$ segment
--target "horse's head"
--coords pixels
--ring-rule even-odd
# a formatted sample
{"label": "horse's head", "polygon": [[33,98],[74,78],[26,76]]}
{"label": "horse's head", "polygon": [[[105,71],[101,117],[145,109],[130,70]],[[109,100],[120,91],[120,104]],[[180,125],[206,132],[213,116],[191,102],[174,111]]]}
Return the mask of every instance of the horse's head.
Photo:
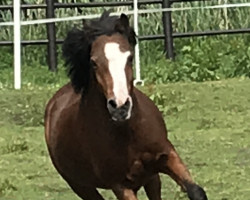
{"label": "horse's head", "polygon": [[91,61],[94,68],[95,72],[96,79],[102,90],[107,100],[107,107],[111,115],[113,120],[122,120],[130,118],[131,114],[132,103],[131,92],[133,79],[132,64],[133,56],[133,52],[126,38],[122,34],[116,33],[110,36],[101,36],[96,39],[93,43],[91,53]]}
{"label": "horse's head", "polygon": [[[105,95],[107,108],[113,120],[118,121],[123,121],[129,119],[131,116],[132,104],[133,106],[131,95],[133,87],[133,72],[132,67],[133,57],[133,53],[135,42],[135,35],[133,29],[129,26],[129,22],[127,16],[123,14],[119,17],[109,17],[106,12],[99,20],[95,20],[84,29],[82,33],[82,37],[78,40],[89,47],[88,48],[77,45],[71,48],[76,48],[81,49],[74,54],[78,58],[74,58],[72,63],[72,52],[69,53],[65,46],[69,48],[67,43],[67,39],[65,40],[64,51],[67,61],[71,66],[69,73],[73,86],[77,92],[82,91],[86,93],[89,86],[89,77],[93,77],[92,83],[97,84],[99,89]],[[79,59],[80,63],[76,63],[75,59]],[[89,76],[85,76],[87,72]],[[86,50],[88,54],[86,57]]]}

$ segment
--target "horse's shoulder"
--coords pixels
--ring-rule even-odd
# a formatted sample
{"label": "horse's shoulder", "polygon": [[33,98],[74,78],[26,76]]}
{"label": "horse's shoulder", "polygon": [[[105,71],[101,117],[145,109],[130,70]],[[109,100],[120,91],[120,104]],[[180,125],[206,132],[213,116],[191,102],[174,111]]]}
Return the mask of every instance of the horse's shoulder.
{"label": "horse's shoulder", "polygon": [[134,93],[138,102],[138,105],[142,105],[141,106],[151,110],[152,111],[157,112],[155,113],[159,113],[159,111],[157,107],[153,101],[144,93],[140,90],[136,88],[134,89]]}
{"label": "horse's shoulder", "polygon": [[80,102],[80,94],[76,94],[70,82],[59,89],[48,102],[46,106],[45,113],[45,122],[46,134],[48,134],[49,130],[55,125],[59,118],[62,119],[61,116],[63,115],[62,113],[66,110],[70,109],[79,102]]}
{"label": "horse's shoulder", "polygon": [[[58,90],[52,97],[48,102],[46,106],[45,115],[45,117],[49,114],[55,105],[63,101],[63,99],[65,103],[66,98],[68,98],[77,95],[74,92],[72,85],[69,83],[65,85]],[[61,104],[60,106],[62,109],[63,105],[63,104]]]}
{"label": "horse's shoulder", "polygon": [[[160,112],[158,108],[155,104],[147,95],[140,91],[141,90],[135,89],[137,90],[134,90],[137,101],[137,110],[140,114],[139,115],[141,119],[140,122],[141,122],[141,126],[140,127],[144,130],[141,132],[147,132],[153,137],[157,140],[157,138],[165,138],[166,134],[167,134],[166,125],[161,112]],[[151,137],[152,141],[154,140]],[[154,133],[154,134],[150,134],[152,133]]]}
{"label": "horse's shoulder", "polygon": [[145,95],[147,94],[145,94],[140,90],[138,88],[134,88],[134,90],[133,90],[135,95],[138,100],[146,100],[149,98]]}

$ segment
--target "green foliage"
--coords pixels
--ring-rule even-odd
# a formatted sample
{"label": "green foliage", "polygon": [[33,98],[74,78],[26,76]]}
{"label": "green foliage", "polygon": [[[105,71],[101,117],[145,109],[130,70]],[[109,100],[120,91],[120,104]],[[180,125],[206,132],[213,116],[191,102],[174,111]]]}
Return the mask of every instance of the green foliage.
{"label": "green foliage", "polygon": [[183,107],[183,103],[185,103],[185,96],[180,91],[176,91],[175,89],[162,92],[162,91],[156,88],[159,86],[149,86],[147,92],[147,93],[151,94],[149,96],[150,99],[154,101],[154,102],[158,107],[164,116],[169,116],[167,115],[175,116],[180,112],[181,112],[184,106]]}
{"label": "green foliage", "polygon": [[[1,47],[0,50],[0,61],[1,59],[0,66],[0,71],[6,69],[6,68],[10,68],[13,67],[13,53],[11,49],[6,47]],[[1,78],[0,81],[2,78],[1,76]]]}
{"label": "green foliage", "polygon": [[159,58],[156,56],[149,57],[153,60],[142,62],[142,69],[146,81],[150,83],[161,83],[181,81],[195,81],[216,80],[241,76],[250,77],[250,48],[246,45],[250,40],[249,36],[236,37],[234,36],[223,36],[220,40],[209,37],[204,39],[193,39],[192,42],[186,41],[177,41],[177,55],[175,63],[165,59],[164,54]]}
{"label": "green foliage", "polygon": [[[37,65],[33,66],[28,66],[24,65],[23,67],[22,65],[22,77],[21,75],[22,81],[22,87],[32,89],[37,86],[38,89],[41,89],[42,87],[49,88],[57,88],[68,81],[64,67],[59,67],[57,72],[56,73],[52,72],[49,71],[47,66],[41,66]],[[8,68],[0,70],[0,89],[9,88],[13,88],[14,75],[13,70],[12,68]]]}
{"label": "green foliage", "polygon": [[[174,39],[175,51],[177,56],[174,62],[166,60],[163,52],[164,46],[163,41],[140,42],[140,48],[141,62],[143,77],[148,83],[161,83],[181,81],[194,81],[215,80],[234,77],[245,76],[250,77],[249,45],[250,39],[249,35],[239,35],[232,36],[217,36],[198,38]],[[246,17],[250,15],[250,9],[244,8],[204,9],[198,9],[186,11],[180,11],[172,12],[173,26],[174,32],[186,32],[210,30],[219,30],[239,28],[246,28],[250,26],[250,18]],[[44,46],[27,46],[22,49],[22,66],[34,68],[34,75],[40,72],[39,66],[46,66],[47,48]],[[0,47],[0,88],[12,85],[13,49],[9,47]],[[163,34],[162,19],[162,13],[154,13],[152,14],[142,14],[139,18],[139,35],[159,34]],[[27,40],[46,39],[46,25],[22,26],[22,39]],[[185,2],[172,4],[175,8],[190,7],[199,7],[215,5],[227,3],[236,3],[232,0],[222,0],[218,1]],[[69,21],[71,22],[56,23],[56,31],[57,38],[65,38],[66,33],[74,26],[81,27],[82,21]],[[29,20],[41,19],[45,17],[45,9],[28,10],[25,17],[25,12],[22,13],[22,18]],[[64,17],[81,15],[77,9],[56,9],[56,17]],[[13,36],[13,29],[9,27],[0,28],[0,40],[12,40]],[[45,73],[39,75],[44,76],[44,80],[39,79],[29,76],[31,82],[39,80],[46,83],[51,81],[55,83],[59,79]],[[86,14],[94,14],[101,13],[105,8],[82,8],[82,13]],[[3,21],[12,21],[12,16],[10,11],[2,11]],[[58,60],[60,68],[63,64],[63,60],[61,56],[61,46],[58,44]],[[140,9],[149,9],[160,8],[160,5],[144,5]],[[126,7],[112,8],[115,11],[125,11],[132,8]],[[42,3],[42,0],[28,0],[27,3]],[[247,3],[249,0],[238,0],[237,3]],[[12,1],[6,0],[10,5]],[[82,0],[78,2],[85,2],[88,0]],[[58,2],[70,2],[69,0]]]}
{"label": "green foliage", "polygon": [[159,92],[156,92],[152,94],[148,97],[153,101],[154,101],[156,105],[158,105],[159,110],[164,114],[166,114],[166,108],[164,106],[166,102],[167,98],[165,95]]}

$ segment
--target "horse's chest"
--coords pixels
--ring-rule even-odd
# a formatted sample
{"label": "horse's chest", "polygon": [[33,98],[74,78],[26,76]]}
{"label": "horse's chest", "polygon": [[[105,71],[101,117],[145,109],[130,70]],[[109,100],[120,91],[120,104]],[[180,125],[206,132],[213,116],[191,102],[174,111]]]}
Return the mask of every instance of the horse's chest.
{"label": "horse's chest", "polygon": [[[111,162],[105,164],[108,164],[104,166],[98,165],[94,166],[93,171],[94,169],[94,174],[92,175],[96,176],[96,180],[98,180],[97,187],[106,188],[111,188],[116,185],[121,185],[125,186],[129,188],[136,188],[142,186],[143,184],[144,186],[147,181],[153,174],[151,171],[147,171],[145,167],[141,161],[140,160],[136,160],[132,163],[125,162]],[[124,165],[121,164],[124,163]]]}
{"label": "horse's chest", "polygon": [[[56,152],[60,156],[59,163],[64,173],[75,180],[87,182],[83,184],[90,184],[96,187],[109,188],[117,184],[124,184],[131,188],[143,185],[148,178],[152,176],[152,172],[151,169],[153,165],[151,161],[153,158],[145,159],[145,153],[136,150],[137,144],[129,137],[121,132],[117,132],[121,134],[116,137],[102,137],[101,132],[98,137],[88,134],[86,135],[82,134],[77,136],[77,134],[68,138],[64,138],[59,146],[64,146],[64,149],[60,148],[60,152]],[[99,135],[97,131],[95,135]]]}
{"label": "horse's chest", "polygon": [[108,144],[104,143],[106,144],[99,144],[99,146],[94,149],[91,150],[91,155],[90,160],[91,164],[93,167],[94,173],[101,179],[113,181],[117,181],[121,179],[123,179],[124,176],[127,172],[130,167],[131,163],[133,159],[131,155],[130,149],[122,144],[117,144],[117,145],[112,143]]}
{"label": "horse's chest", "polygon": [[121,184],[131,188],[135,188],[139,186],[144,185],[147,180],[154,174],[153,168],[155,167],[155,164],[153,156],[149,156],[149,157],[145,159],[145,155],[148,155],[148,153],[138,152],[134,150],[130,147],[128,148],[124,148],[120,147],[119,149],[113,149],[113,151],[108,151],[104,156],[104,150],[100,157],[99,156],[95,157],[97,159],[92,161],[93,168],[94,170],[94,174],[101,180],[106,183],[110,183],[110,185]]}

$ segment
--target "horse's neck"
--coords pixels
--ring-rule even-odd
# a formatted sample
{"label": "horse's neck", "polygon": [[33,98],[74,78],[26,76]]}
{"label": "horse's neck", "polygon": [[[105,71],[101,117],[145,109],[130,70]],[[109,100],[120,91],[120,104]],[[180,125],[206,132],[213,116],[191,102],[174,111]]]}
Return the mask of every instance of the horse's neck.
{"label": "horse's neck", "polygon": [[97,111],[101,113],[107,110],[106,107],[106,101],[104,96],[101,92],[96,84],[97,83],[91,83],[90,87],[88,89],[87,93],[83,95],[81,101],[82,106],[81,107],[83,108],[83,112],[90,111],[94,112]]}

